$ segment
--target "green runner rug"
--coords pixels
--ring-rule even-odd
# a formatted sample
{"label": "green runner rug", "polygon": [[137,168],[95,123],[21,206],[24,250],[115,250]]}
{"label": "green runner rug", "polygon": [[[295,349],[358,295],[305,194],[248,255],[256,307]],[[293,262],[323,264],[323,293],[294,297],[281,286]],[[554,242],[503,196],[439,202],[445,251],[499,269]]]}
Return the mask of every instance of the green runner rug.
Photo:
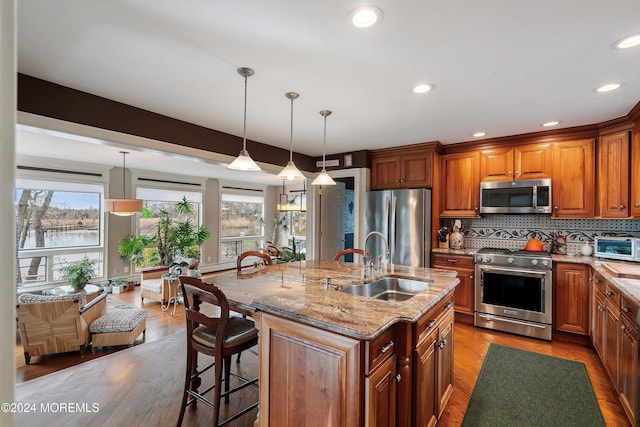
{"label": "green runner rug", "polygon": [[560,427],[565,426],[606,426],[584,364],[579,362],[534,353],[495,344],[490,344],[462,423],[462,427],[489,426],[533,426],[537,427],[546,426]]}

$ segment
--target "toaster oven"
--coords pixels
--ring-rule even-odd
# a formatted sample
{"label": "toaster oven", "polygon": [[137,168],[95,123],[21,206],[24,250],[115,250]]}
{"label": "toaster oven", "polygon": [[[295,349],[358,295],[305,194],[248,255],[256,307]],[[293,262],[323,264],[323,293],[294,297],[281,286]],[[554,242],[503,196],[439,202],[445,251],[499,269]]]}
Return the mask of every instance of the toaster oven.
{"label": "toaster oven", "polygon": [[599,237],[594,238],[594,256],[603,258],[619,260],[640,262],[640,238],[628,237]]}

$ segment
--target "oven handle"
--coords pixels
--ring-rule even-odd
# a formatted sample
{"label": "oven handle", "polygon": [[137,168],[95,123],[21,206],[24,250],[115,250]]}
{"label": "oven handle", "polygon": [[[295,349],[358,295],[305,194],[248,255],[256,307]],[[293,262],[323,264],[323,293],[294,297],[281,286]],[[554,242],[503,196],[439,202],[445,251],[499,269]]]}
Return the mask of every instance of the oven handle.
{"label": "oven handle", "polygon": [[535,323],[531,323],[514,320],[496,316],[494,316],[486,314],[478,314],[479,317],[490,321],[501,321],[509,323],[512,323],[524,326],[531,326],[543,329],[547,328],[546,327]]}
{"label": "oven handle", "polygon": [[551,269],[545,270],[537,270],[533,271],[515,267],[511,268],[507,267],[506,268],[497,266],[480,265],[476,265],[477,271],[481,274],[488,272],[496,274],[510,275],[514,275],[516,274],[522,276],[536,278],[540,278],[544,279],[547,275],[551,273]]}

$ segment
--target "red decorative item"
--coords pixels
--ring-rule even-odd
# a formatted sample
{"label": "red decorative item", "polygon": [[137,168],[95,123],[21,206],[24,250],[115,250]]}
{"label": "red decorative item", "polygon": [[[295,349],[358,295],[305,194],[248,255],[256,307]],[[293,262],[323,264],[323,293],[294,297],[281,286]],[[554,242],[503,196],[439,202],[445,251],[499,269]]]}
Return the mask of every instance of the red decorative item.
{"label": "red decorative item", "polygon": [[537,238],[530,238],[527,242],[527,243],[524,249],[525,251],[540,252],[544,251],[544,242],[540,242]]}

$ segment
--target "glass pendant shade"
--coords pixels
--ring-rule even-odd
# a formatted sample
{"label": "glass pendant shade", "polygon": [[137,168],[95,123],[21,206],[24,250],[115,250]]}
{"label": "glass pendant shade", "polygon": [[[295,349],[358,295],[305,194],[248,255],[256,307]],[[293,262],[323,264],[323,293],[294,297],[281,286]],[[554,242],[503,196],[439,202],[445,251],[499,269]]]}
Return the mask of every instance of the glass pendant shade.
{"label": "glass pendant shade", "polygon": [[312,185],[336,185],[335,181],[330,177],[326,170],[325,163],[326,165],[326,119],[332,112],[328,110],[323,110],[319,112],[324,119],[324,126],[323,149],[323,155],[322,170],[318,176],[312,181]]}
{"label": "glass pendant shade", "polygon": [[299,170],[295,165],[293,161],[290,160],[285,167],[277,176],[279,179],[288,180],[298,180],[305,179],[305,177]]}
{"label": "glass pendant shade", "polygon": [[[120,199],[105,199],[105,212],[107,212],[119,216],[131,216],[138,212],[141,212],[143,208],[143,200],[139,199],[129,199],[124,198]],[[126,189],[125,182],[126,174],[125,157],[128,152],[120,151],[123,156],[123,187],[122,196],[125,197],[126,193]]]}
{"label": "glass pendant shade", "polygon": [[232,163],[228,165],[228,169],[244,171],[260,171],[261,169],[250,156],[246,150],[242,150],[237,157]]}
{"label": "glass pendant shade", "polygon": [[299,170],[295,165],[292,159],[293,145],[293,101],[299,97],[299,94],[294,92],[288,92],[284,95],[291,101],[290,142],[290,156],[289,160],[287,164],[283,169],[277,176],[279,179],[288,180],[298,180],[305,179],[305,177]]}
{"label": "glass pendant shade", "polygon": [[312,181],[312,185],[336,185],[335,181],[330,177],[326,170],[323,169],[317,177]]}
{"label": "glass pendant shade", "polygon": [[247,78],[255,73],[252,69],[245,67],[237,68],[237,72],[244,77],[245,88],[244,91],[244,108],[243,131],[243,148],[236,159],[232,163],[228,165],[228,169],[244,171],[260,171],[261,169],[250,156],[246,148],[246,129],[247,107]]}

